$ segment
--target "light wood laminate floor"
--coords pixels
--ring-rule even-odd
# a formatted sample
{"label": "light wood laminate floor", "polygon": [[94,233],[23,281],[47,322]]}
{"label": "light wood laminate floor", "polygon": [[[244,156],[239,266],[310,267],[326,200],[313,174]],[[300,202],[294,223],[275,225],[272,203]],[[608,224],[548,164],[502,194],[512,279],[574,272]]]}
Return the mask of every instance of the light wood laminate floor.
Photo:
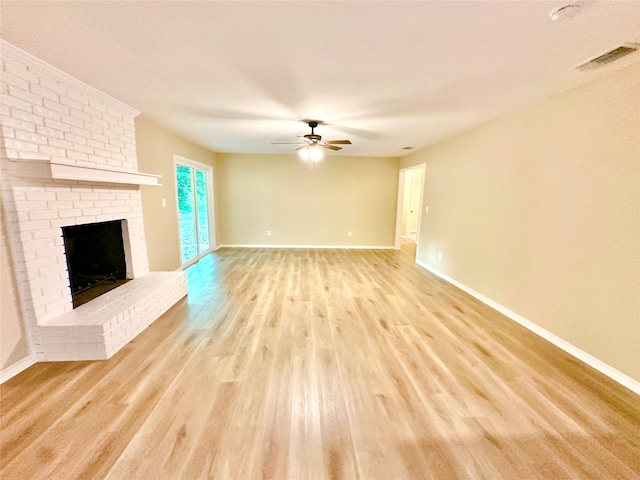
{"label": "light wood laminate floor", "polygon": [[5,479],[374,479],[640,479],[640,398],[413,263],[413,252],[405,245],[402,251],[370,250],[221,249],[188,269],[189,295],[108,361],[37,364],[1,386],[1,435],[0,478]]}

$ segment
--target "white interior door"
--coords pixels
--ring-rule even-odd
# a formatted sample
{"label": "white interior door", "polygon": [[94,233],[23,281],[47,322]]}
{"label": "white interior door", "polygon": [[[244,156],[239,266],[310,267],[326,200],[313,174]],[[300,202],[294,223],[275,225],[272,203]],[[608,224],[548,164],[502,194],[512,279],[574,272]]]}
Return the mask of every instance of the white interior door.
{"label": "white interior door", "polygon": [[422,179],[422,173],[414,175],[410,178],[409,189],[409,200],[408,205],[409,207],[407,223],[407,237],[413,241],[417,241],[418,220],[419,216],[420,202]]}

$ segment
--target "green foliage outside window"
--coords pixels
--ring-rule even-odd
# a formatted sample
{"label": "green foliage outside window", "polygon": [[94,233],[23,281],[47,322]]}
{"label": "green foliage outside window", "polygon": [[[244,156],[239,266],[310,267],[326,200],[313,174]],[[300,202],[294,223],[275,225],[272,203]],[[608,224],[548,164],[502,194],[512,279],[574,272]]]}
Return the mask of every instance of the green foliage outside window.
{"label": "green foliage outside window", "polygon": [[176,168],[176,173],[178,194],[179,210],[182,213],[190,213],[192,210],[192,183],[191,170],[189,167],[178,165]]}

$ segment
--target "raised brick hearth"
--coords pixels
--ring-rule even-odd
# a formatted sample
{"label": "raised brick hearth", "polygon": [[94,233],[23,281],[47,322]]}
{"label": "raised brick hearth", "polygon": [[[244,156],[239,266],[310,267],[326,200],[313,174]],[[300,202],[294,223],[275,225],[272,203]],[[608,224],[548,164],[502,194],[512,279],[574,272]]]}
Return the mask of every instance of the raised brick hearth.
{"label": "raised brick hearth", "polygon": [[37,350],[41,350],[46,360],[69,360],[70,355],[79,360],[98,359],[106,359],[110,357],[184,296],[186,291],[185,276],[182,272],[150,272],[88,302],[39,326]]}
{"label": "raised brick hearth", "polygon": [[[2,97],[0,117],[2,125],[2,202],[12,261],[23,315],[33,353],[37,360],[68,360],[108,358],[187,293],[183,272],[149,272],[142,209],[140,186],[157,183],[157,177],[137,172],[134,119],[139,112],[67,75],[5,42],[0,40],[2,67],[0,90]],[[61,227],[123,219],[123,237],[127,254],[127,275],[132,281],[73,310]]]}

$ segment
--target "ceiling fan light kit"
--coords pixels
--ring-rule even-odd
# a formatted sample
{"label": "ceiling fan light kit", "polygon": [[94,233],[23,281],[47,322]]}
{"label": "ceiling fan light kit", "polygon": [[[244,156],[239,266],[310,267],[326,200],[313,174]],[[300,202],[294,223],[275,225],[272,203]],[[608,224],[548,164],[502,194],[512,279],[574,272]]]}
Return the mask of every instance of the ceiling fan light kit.
{"label": "ceiling fan light kit", "polygon": [[323,158],[323,153],[318,145],[312,145],[310,146],[306,146],[298,150],[298,154],[303,160],[311,162],[317,162]]}

